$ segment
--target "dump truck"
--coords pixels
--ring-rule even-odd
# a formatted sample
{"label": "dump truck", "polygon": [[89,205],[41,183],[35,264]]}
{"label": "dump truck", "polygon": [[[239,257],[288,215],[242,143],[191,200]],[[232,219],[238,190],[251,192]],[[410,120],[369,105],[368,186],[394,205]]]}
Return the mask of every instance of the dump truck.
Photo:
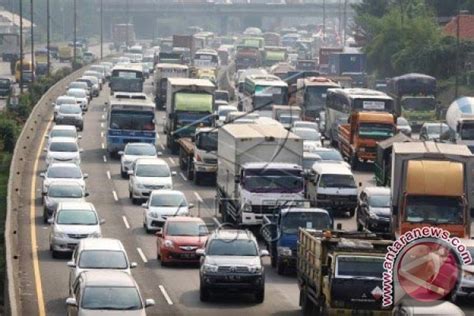
{"label": "dump truck", "polygon": [[235,63],[236,71],[241,69],[254,68],[259,68],[262,64],[262,57],[261,53],[259,49],[255,47],[249,47],[241,45],[237,45],[237,50],[235,58]]}
{"label": "dump truck", "polygon": [[350,162],[352,169],[356,170],[360,161],[375,161],[376,157],[376,146],[377,142],[384,140],[393,136],[396,131],[396,121],[394,115],[386,112],[356,112],[351,114],[347,124],[340,124],[338,128],[338,144],[341,154]]}
{"label": "dump truck", "polygon": [[304,315],[312,316],[321,315],[359,315],[392,316],[392,310],[382,308],[383,286],[383,266],[387,249],[392,243],[391,241],[378,239],[374,234],[336,231],[328,231],[322,232],[305,228],[300,228],[297,255],[297,279],[300,292],[300,298],[299,303]]}
{"label": "dump truck", "polygon": [[167,136],[167,147],[170,148],[173,154],[178,154],[178,149],[177,140],[182,137],[191,137],[195,132],[196,127],[205,126],[213,126],[215,118],[213,114],[214,110],[214,98],[213,94],[216,88],[209,80],[203,79],[173,78],[168,78],[168,83],[166,103],[166,122],[164,128],[164,132]]}
{"label": "dump truck", "polygon": [[218,139],[217,203],[224,222],[231,222],[247,226],[261,226],[264,214],[271,214],[275,208],[280,207],[286,203],[304,199],[304,180],[302,167],[303,141],[297,136],[277,124],[228,124],[219,128]]}
{"label": "dump truck", "polygon": [[474,97],[462,97],[452,102],[446,113],[446,122],[450,129],[450,132],[445,135],[441,135],[441,139],[448,140],[454,143],[467,145],[472,152],[474,152]]}
{"label": "dump truck", "polygon": [[463,145],[429,142],[393,143],[391,180],[392,226],[392,234],[396,237],[416,228],[421,228],[425,226],[435,226],[449,231],[451,235],[461,238],[470,238],[471,213],[474,207],[473,198],[473,180],[472,173],[474,161],[474,157],[467,146]]}
{"label": "dump truck", "polygon": [[212,127],[198,127],[193,137],[184,137],[177,140],[179,148],[179,164],[180,168],[185,174],[189,180],[193,180],[195,184],[200,184],[203,177],[208,176],[215,177],[217,170],[217,129]]}

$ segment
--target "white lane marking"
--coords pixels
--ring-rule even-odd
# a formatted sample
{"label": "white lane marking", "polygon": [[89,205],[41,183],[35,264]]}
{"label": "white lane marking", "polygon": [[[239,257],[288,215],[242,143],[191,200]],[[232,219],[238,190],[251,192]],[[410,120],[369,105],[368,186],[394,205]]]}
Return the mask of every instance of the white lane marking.
{"label": "white lane marking", "polygon": [[103,156],[103,160],[106,164],[107,160],[107,159],[105,155]]}
{"label": "white lane marking", "polygon": [[203,203],[203,200],[199,194],[199,192],[198,194],[195,190],[194,193],[194,194],[199,202]]}
{"label": "white lane marking", "polygon": [[174,160],[170,157],[168,157],[168,161],[169,160],[171,164],[175,165],[175,164]]}
{"label": "white lane marking", "polygon": [[168,294],[163,285],[159,285],[159,288],[166,300],[169,305],[173,305],[173,303]]}
{"label": "white lane marking", "polygon": [[221,224],[220,222],[216,217],[212,217],[212,219],[218,228],[219,226],[220,228]]}
{"label": "white lane marking", "polygon": [[105,119],[105,115],[102,115],[102,119]]}
{"label": "white lane marking", "polygon": [[101,145],[102,149],[105,149],[105,144],[103,142]]}
{"label": "white lane marking", "polygon": [[106,171],[107,176],[110,181],[111,177],[110,171]]}
{"label": "white lane marking", "polygon": [[126,228],[129,229],[130,229],[130,226],[126,217],[124,216],[122,216],[123,221]]}
{"label": "white lane marking", "polygon": [[184,181],[187,181],[187,179],[183,173],[181,172],[179,172],[180,176],[182,177]]}
{"label": "white lane marking", "polygon": [[137,251],[139,255],[144,263],[147,263],[148,261],[141,248],[137,248]]}
{"label": "white lane marking", "polygon": [[118,197],[116,191],[114,191],[116,190],[112,191],[113,196],[115,201],[118,201]]}
{"label": "white lane marking", "polygon": [[104,136],[104,132],[102,130],[101,132],[101,138],[105,137]]}
{"label": "white lane marking", "polygon": [[164,150],[165,150],[165,148],[163,144],[159,144],[161,149]]}
{"label": "white lane marking", "polygon": [[103,110],[105,113],[107,111],[106,107],[104,107]]}
{"label": "white lane marking", "polygon": [[104,128],[104,123],[99,124],[101,125],[101,128]]}

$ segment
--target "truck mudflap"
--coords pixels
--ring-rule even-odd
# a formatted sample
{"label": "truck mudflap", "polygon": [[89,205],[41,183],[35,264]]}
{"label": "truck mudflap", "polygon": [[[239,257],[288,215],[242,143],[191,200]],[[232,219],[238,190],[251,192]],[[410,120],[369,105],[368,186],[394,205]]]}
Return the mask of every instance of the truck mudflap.
{"label": "truck mudflap", "polygon": [[[352,310],[361,311],[382,311],[382,302],[383,288],[382,281],[378,279],[373,279],[361,277],[362,278],[341,278],[335,277],[332,282],[331,291],[331,307]],[[367,314],[364,313],[360,314],[350,314],[353,315],[377,315],[375,314]]]}

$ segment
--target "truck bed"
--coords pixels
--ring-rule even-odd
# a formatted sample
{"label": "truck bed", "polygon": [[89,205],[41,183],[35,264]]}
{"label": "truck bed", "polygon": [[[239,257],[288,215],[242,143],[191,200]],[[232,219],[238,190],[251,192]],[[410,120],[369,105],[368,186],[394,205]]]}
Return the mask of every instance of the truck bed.
{"label": "truck bed", "polygon": [[184,137],[177,140],[178,145],[189,155],[194,155],[194,144],[191,138],[187,137]]}

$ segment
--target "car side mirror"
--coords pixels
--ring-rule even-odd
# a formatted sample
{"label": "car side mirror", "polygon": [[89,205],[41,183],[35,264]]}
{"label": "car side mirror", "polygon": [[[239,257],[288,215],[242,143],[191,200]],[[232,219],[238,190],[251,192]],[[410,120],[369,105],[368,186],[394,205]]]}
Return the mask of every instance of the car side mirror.
{"label": "car side mirror", "polygon": [[83,178],[86,179],[90,176],[86,173],[87,174],[83,174]]}
{"label": "car side mirror", "polygon": [[46,148],[44,148],[43,151],[46,152],[49,150]]}
{"label": "car side mirror", "polygon": [[268,250],[261,250],[260,253],[261,258],[262,257],[269,256],[269,254]]}
{"label": "car side mirror", "polygon": [[133,170],[128,170],[127,174],[129,175],[133,175]]}
{"label": "car side mirror", "polygon": [[88,192],[87,192],[83,195],[86,197],[87,197],[91,194]]}
{"label": "car side mirror", "polygon": [[82,136],[80,135],[78,135],[78,139],[82,139]]}
{"label": "car side mirror", "polygon": [[46,174],[44,173],[40,173],[40,177],[45,178]]}
{"label": "car side mirror", "polygon": [[145,208],[147,208],[147,203],[142,203],[142,207]]}
{"label": "car side mirror", "polygon": [[77,299],[70,297],[66,299],[66,305],[68,306],[72,306],[77,307],[77,305],[78,305],[76,300]]}
{"label": "car side mirror", "polygon": [[204,248],[200,248],[196,250],[196,255],[199,256],[205,256],[205,250]]}
{"label": "car side mirror", "polygon": [[80,148],[82,149],[79,149],[79,151],[80,153],[84,152],[84,149]]}
{"label": "car side mirror", "polygon": [[54,224],[54,219],[52,218],[50,218],[47,220],[48,224]]}
{"label": "car side mirror", "polygon": [[76,263],[75,265],[74,261],[69,261],[68,263],[67,261],[67,266],[71,268],[75,268],[76,267]]}
{"label": "car side mirror", "polygon": [[106,223],[106,220],[104,219],[100,219],[99,223],[101,224],[99,225],[102,225]]}
{"label": "car side mirror", "polygon": [[188,205],[188,209],[190,209],[194,208],[195,205],[193,203],[189,203]]}
{"label": "car side mirror", "polygon": [[176,171],[172,171],[171,174],[172,176],[176,176],[177,174],[177,172]]}
{"label": "car side mirror", "polygon": [[160,237],[158,238],[162,238],[163,237],[163,233],[162,229],[158,229],[160,230],[156,231],[155,236]]}
{"label": "car side mirror", "polygon": [[146,299],[145,302],[145,308],[153,306],[156,304],[154,300],[152,299]]}
{"label": "car side mirror", "polygon": [[119,156],[123,156],[124,155],[124,151],[119,151],[118,154]]}
{"label": "car side mirror", "polygon": [[139,265],[135,262],[131,262],[130,264],[130,268],[132,269],[137,267]]}

